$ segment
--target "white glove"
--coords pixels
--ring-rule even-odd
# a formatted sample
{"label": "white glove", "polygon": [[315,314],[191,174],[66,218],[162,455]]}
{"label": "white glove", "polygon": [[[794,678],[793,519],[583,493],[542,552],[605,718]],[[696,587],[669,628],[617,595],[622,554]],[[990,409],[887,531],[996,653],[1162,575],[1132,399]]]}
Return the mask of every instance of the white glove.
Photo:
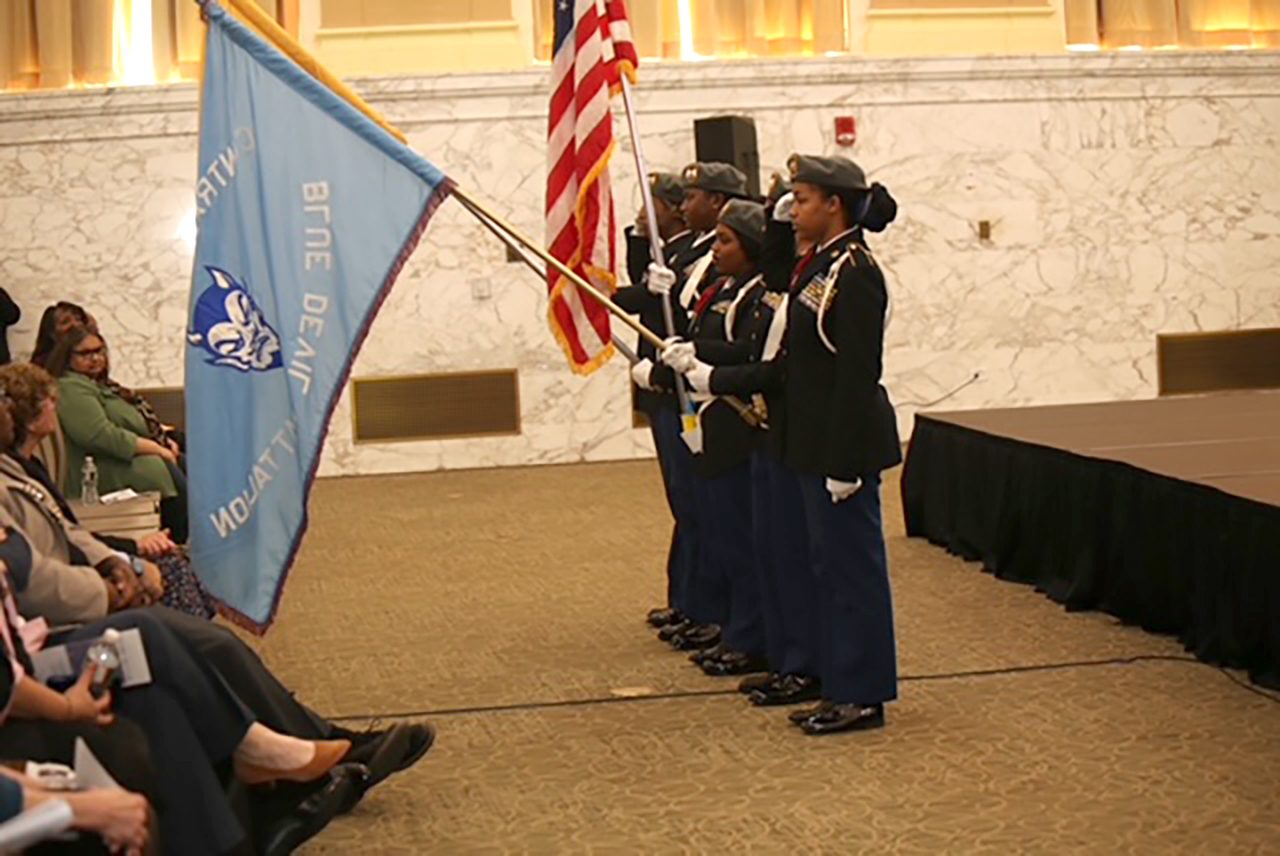
{"label": "white glove", "polygon": [[664,296],[670,294],[677,281],[677,276],[674,271],[656,263],[649,263],[646,280],[648,289],[653,295]]}
{"label": "white glove", "polygon": [[697,361],[696,356],[696,348],[692,343],[672,337],[665,342],[659,357],[661,362],[678,372],[682,373],[692,368]]}
{"label": "white glove", "polygon": [[694,390],[700,393],[711,393],[711,377],[713,366],[693,358],[689,368],[682,372]]}
{"label": "white glove", "polygon": [[832,504],[837,504],[851,497],[856,494],[862,485],[861,478],[857,479],[853,482],[844,481],[828,477],[826,480],[826,487],[832,499]]}
{"label": "white glove", "polygon": [[633,381],[639,388],[653,392],[654,388],[650,380],[652,371],[654,367],[650,359],[646,358],[638,361],[632,365],[630,374]]}
{"label": "white glove", "polygon": [[774,205],[772,219],[776,221],[788,222],[792,222],[794,218],[794,212],[795,198],[794,193],[788,192],[779,198]]}

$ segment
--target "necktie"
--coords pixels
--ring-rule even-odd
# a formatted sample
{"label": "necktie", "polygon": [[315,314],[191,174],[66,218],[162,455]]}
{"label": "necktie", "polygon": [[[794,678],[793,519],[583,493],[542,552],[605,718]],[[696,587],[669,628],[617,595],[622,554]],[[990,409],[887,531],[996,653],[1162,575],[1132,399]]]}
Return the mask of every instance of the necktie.
{"label": "necktie", "polygon": [[694,309],[694,317],[699,319],[713,301],[715,297],[727,281],[729,281],[727,277],[719,280],[710,287],[705,290],[699,298]]}
{"label": "necktie", "polygon": [[801,276],[807,266],[813,259],[816,254],[816,245],[810,247],[797,263],[794,269],[790,284],[789,291],[795,291]]}

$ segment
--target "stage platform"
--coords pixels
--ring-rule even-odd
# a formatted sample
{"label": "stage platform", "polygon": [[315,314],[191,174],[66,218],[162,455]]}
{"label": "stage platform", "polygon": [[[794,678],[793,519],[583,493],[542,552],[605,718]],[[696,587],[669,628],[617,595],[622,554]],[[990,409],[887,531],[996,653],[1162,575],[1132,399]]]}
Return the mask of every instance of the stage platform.
{"label": "stage platform", "polygon": [[1189,650],[1205,661],[1248,669],[1255,682],[1280,689],[1280,391],[1255,391],[1139,401],[918,415],[901,483],[907,534],[925,538],[984,566],[998,577],[1034,585],[1070,609],[1099,609],[1152,631],[1177,634]]}

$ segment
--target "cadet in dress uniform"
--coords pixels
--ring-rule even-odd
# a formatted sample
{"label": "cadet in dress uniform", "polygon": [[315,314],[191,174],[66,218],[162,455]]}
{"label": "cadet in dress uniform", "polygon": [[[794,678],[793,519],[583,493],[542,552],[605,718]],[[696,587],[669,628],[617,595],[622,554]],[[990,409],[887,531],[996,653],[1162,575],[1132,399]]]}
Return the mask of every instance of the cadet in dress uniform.
{"label": "cadet in dress uniform", "polygon": [[[742,401],[695,392],[702,438],[702,451],[695,459],[699,508],[709,510],[702,520],[705,569],[720,580],[727,591],[727,610],[720,644],[700,651],[691,658],[710,675],[739,675],[766,669],[766,648],[757,575],[754,566],[750,459],[762,436],[760,416]],[[690,341],[668,346],[663,353],[663,361],[671,365],[682,354],[693,360],[698,354],[710,363],[740,363],[749,359],[759,337],[751,328],[759,316],[753,311],[765,290],[757,265],[763,244],[765,220],[763,205],[736,199],[725,204],[720,213],[714,245],[715,268],[720,275],[698,298],[690,325]],[[674,373],[664,365],[655,374],[655,379],[666,386],[673,383]]]}
{"label": "cadet in dress uniform", "polygon": [[[737,360],[717,360],[702,347],[693,361],[682,359],[680,344],[667,347],[662,358],[675,360],[694,388],[750,399],[770,424],[763,444],[751,457],[751,483],[755,567],[760,595],[768,663],[773,671],[762,677],[745,679],[739,687],[757,705],[786,705],[820,698],[820,626],[816,578],[808,565],[810,546],[799,478],[783,464],[786,338],[788,295],[796,262],[796,240],[791,223],[769,219],[760,266],[765,279],[749,310],[750,320],[742,340],[746,345]],[[790,189],[776,177],[767,208],[770,214],[778,197]]]}
{"label": "cadet in dress uniform", "polygon": [[705,289],[718,279],[714,267],[713,245],[721,211],[730,200],[748,198],[747,177],[733,165],[714,162],[697,162],[686,167],[682,174],[685,190],[681,211],[686,223],[695,236],[686,257],[678,260],[680,275],[678,287],[673,293],[679,305],[685,309],[683,320],[686,325],[694,309],[697,299]]}
{"label": "cadet in dress uniform", "polygon": [[[684,620],[685,583],[696,560],[696,530],[693,524],[693,492],[690,462],[677,460],[691,455],[680,439],[678,405],[674,394],[637,385],[633,393],[634,407],[647,415],[667,498],[674,522],[667,563],[667,606],[651,610],[647,619],[652,626],[659,627]],[[641,323],[649,329],[661,333],[666,332],[662,295],[650,290],[647,283],[647,269],[651,263],[651,245],[647,233],[647,219],[643,208],[637,216],[637,225],[626,229],[628,271],[631,285],[617,290],[613,299],[624,310],[638,316]],[[665,260],[675,265],[693,242],[694,234],[687,228],[680,210],[684,195],[683,183],[679,176],[667,173],[652,173],[649,178],[655,214]],[[642,337],[636,345],[644,376],[650,370],[656,349]]]}
{"label": "cadet in dress uniform", "polygon": [[[685,336],[698,298],[707,287],[717,280],[712,250],[719,211],[729,200],[747,196],[746,176],[734,166],[721,163],[694,163],[683,171],[684,194],[681,211],[694,237],[688,249],[668,261],[669,268],[651,264],[646,274],[646,286],[657,295],[671,294],[677,332]],[[688,521],[680,520],[681,529],[692,533],[694,559],[686,574],[683,614],[660,629],[659,636],[682,650],[710,647],[719,642],[722,624],[727,618],[727,591],[724,580],[702,560],[700,529],[704,516],[696,506],[696,497]],[[641,388],[654,387],[652,361],[642,360],[632,368],[632,378]],[[671,457],[676,468],[681,469],[678,481],[693,479],[693,456],[674,452]],[[683,448],[678,415],[671,432]]]}
{"label": "cadet in dress uniform", "polygon": [[882,185],[869,185],[861,168],[844,158],[795,157],[792,163],[795,189],[791,199],[780,202],[774,216],[793,219],[796,235],[814,244],[797,265],[789,290],[784,370],[783,461],[798,476],[810,543],[809,563],[817,581],[821,621],[820,671],[823,703],[790,716],[806,733],[817,735],[879,727],[885,723],[883,704],[896,698],[897,684],[892,605],[879,501],[880,472],[902,461],[893,409],[881,382],[883,336],[889,303],[883,275],[863,243],[861,230],[880,231],[894,219],[897,205]]}
{"label": "cadet in dress uniform", "polygon": [[[884,276],[862,240],[862,230],[881,231],[896,217],[896,203],[882,185],[869,185],[861,168],[845,158],[797,157],[794,162],[793,220],[797,234],[816,242],[812,255],[800,262],[788,304],[785,464],[799,474],[822,610],[822,704],[791,717],[807,734],[823,734],[883,726],[885,704],[898,696],[892,603],[879,495],[881,473],[902,461],[894,409],[881,382],[884,332],[890,306]],[[840,254],[834,262],[826,261],[833,250]]]}

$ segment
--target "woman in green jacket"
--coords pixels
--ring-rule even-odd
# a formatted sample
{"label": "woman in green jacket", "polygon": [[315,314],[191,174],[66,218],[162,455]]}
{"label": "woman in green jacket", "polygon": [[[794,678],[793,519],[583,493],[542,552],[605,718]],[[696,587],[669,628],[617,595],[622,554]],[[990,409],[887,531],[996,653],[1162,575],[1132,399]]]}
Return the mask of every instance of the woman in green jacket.
{"label": "woman in green jacket", "polygon": [[81,474],[85,456],[93,456],[97,468],[99,491],[104,494],[125,488],[161,493],[161,524],[171,531],[174,541],[184,543],[188,534],[185,479],[174,449],[152,438],[147,420],[138,408],[103,383],[107,365],[106,344],[98,334],[82,327],[74,327],[61,338],[48,359],[47,370],[59,379],[58,414],[66,444],[67,458],[66,494],[78,498],[81,491]]}

